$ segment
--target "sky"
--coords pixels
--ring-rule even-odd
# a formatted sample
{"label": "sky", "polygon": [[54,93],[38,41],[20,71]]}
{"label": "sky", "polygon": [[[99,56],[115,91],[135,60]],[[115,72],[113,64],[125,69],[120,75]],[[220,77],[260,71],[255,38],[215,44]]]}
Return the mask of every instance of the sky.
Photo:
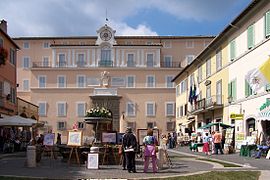
{"label": "sky", "polygon": [[125,35],[149,35],[172,36],[214,35],[219,33],[237,16],[247,7],[251,0],[0,0],[0,19],[5,19],[8,24],[8,34],[12,37],[24,37],[29,36],[33,37],[40,36],[89,36],[96,35],[97,30],[106,23],[106,16],[108,20],[107,24],[116,30],[116,36]]}

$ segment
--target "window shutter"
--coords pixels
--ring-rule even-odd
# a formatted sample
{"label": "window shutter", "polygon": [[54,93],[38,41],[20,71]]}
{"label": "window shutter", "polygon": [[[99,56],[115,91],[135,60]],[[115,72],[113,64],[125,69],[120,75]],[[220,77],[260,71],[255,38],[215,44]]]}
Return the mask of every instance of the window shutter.
{"label": "window shutter", "polygon": [[254,44],[254,25],[250,25],[247,30],[247,34],[248,38],[247,36],[248,40],[248,49],[249,49],[253,48]]}
{"label": "window shutter", "polygon": [[232,42],[231,40],[230,47],[230,58],[232,62],[234,60],[236,55],[235,48],[235,40],[233,40]]}
{"label": "window shutter", "polygon": [[228,98],[232,97],[232,83],[231,81],[228,85]]}
{"label": "window shutter", "polygon": [[270,11],[268,11],[267,13],[266,11],[265,18],[265,36],[267,39],[270,35]]}
{"label": "window shutter", "polygon": [[233,100],[236,100],[236,80],[232,81],[232,94]]}

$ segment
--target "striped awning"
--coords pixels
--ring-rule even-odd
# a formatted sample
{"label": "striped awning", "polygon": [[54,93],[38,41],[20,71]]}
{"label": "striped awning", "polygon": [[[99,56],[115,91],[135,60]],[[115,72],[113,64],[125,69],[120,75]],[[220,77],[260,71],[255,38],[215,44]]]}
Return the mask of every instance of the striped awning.
{"label": "striped awning", "polygon": [[270,121],[270,110],[268,111],[264,111],[259,113],[257,119],[257,120],[266,121]]}

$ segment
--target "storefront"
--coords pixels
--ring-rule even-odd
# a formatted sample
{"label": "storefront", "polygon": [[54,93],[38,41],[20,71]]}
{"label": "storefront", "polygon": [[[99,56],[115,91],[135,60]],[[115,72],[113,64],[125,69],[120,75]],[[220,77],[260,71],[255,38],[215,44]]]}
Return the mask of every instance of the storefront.
{"label": "storefront", "polygon": [[267,98],[265,103],[263,103],[260,107],[257,119],[259,135],[261,135],[260,141],[264,141],[269,135],[270,137],[270,99],[268,98]]}

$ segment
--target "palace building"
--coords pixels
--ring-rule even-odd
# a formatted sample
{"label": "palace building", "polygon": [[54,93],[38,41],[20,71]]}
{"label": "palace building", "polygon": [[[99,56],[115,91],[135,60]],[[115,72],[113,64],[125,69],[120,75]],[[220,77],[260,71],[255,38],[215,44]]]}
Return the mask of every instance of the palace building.
{"label": "palace building", "polygon": [[203,50],[212,40],[213,36],[115,36],[116,31],[106,24],[97,31],[97,36],[65,37],[22,37],[14,38],[14,40],[22,49],[18,52],[17,81],[20,85],[17,90],[18,96],[39,106],[39,120],[45,122],[47,130],[62,133],[62,137],[66,137],[66,130],[72,129],[73,123],[78,123],[78,128],[82,130],[86,133],[90,132],[84,121],[85,111],[92,107],[98,106],[110,109],[113,115],[112,129],[116,131],[124,132],[126,126],[130,126],[134,129],[157,127],[161,132],[165,133],[175,131],[175,86],[171,81],[186,65],[191,63],[197,54]]}

